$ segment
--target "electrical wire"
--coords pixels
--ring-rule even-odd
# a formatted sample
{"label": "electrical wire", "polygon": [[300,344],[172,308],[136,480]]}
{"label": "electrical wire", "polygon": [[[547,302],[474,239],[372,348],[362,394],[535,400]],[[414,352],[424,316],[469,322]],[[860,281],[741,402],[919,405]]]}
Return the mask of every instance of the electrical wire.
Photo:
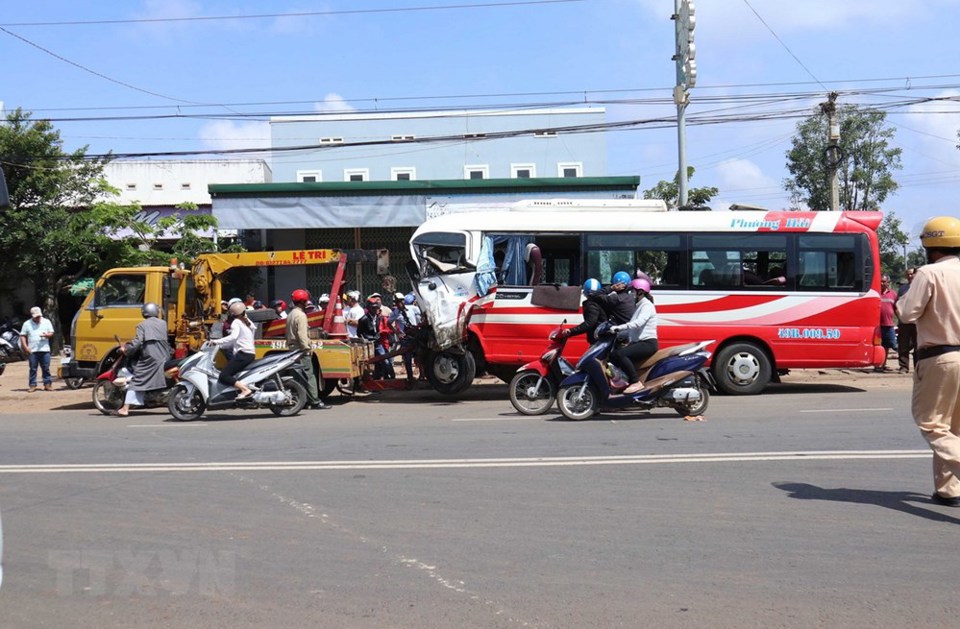
{"label": "electrical wire", "polygon": [[270,14],[256,14],[225,16],[193,16],[158,18],[142,18],[120,19],[4,23],[0,26],[21,27],[60,26],[78,26],[120,24],[217,21],[302,17],[417,12],[514,7],[519,6],[561,4],[584,2],[586,0],[517,0],[501,2],[409,7],[366,9],[353,9],[297,12]]}

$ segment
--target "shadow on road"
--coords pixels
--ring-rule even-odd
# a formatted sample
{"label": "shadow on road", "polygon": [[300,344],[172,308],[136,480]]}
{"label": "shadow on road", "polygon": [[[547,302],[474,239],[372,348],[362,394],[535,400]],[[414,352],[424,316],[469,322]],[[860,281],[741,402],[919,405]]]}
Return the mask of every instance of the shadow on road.
{"label": "shadow on road", "polygon": [[960,519],[928,508],[935,505],[929,496],[913,492],[868,490],[845,488],[828,489],[805,483],[777,482],[773,486],[789,493],[789,497],[802,500],[819,500],[876,505],[934,521],[960,524]]}
{"label": "shadow on road", "polygon": [[850,385],[835,384],[829,383],[774,383],[767,386],[760,395],[805,394],[842,393],[861,393],[866,391],[866,389]]}

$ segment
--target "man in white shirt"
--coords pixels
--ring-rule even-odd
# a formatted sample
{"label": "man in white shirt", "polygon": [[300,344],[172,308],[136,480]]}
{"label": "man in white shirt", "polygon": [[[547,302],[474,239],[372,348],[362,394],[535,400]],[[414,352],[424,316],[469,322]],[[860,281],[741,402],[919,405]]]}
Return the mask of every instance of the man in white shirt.
{"label": "man in white shirt", "polygon": [[24,350],[29,356],[28,385],[28,391],[32,393],[37,390],[37,369],[39,364],[42,371],[43,390],[52,391],[52,378],[50,368],[51,351],[50,340],[54,335],[54,329],[50,320],[42,316],[42,310],[35,306],[30,311],[31,319],[23,323],[21,331],[21,344]]}
{"label": "man in white shirt", "polygon": [[359,303],[360,295],[359,291],[352,290],[346,294],[346,307],[344,310],[344,317],[347,330],[348,338],[353,339],[357,338],[357,325],[359,321],[365,314],[364,308]]}

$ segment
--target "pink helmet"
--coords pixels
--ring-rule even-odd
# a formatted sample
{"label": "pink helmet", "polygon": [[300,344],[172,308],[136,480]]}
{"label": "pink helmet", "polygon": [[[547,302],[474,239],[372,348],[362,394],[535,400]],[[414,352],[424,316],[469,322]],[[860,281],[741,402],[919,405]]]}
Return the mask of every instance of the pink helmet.
{"label": "pink helmet", "polygon": [[634,278],[630,283],[630,285],[635,291],[640,292],[649,293],[652,287],[649,279],[641,278]]}

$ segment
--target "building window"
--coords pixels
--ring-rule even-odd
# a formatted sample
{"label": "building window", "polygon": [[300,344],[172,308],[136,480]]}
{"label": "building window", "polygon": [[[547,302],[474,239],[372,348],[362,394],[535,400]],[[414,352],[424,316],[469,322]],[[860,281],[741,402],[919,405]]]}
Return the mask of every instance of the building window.
{"label": "building window", "polygon": [[129,191],[136,191],[137,187],[137,183],[127,183],[126,186],[126,190]]}
{"label": "building window", "polygon": [[298,182],[309,183],[318,183],[323,181],[322,176],[322,170],[298,170],[296,173],[296,178]]}
{"label": "building window", "polygon": [[323,145],[338,144],[342,144],[344,141],[343,137],[321,137],[319,140],[319,144]]}
{"label": "building window", "polygon": [[365,169],[344,169],[344,181],[349,182],[369,181],[369,169],[363,168]]}
{"label": "building window", "polygon": [[184,191],[188,191],[191,190],[191,184],[187,182],[180,184],[180,189]]}
{"label": "building window", "polygon": [[578,162],[568,162],[566,163],[562,162],[557,164],[557,176],[563,178],[573,178],[582,176],[582,163]]}
{"label": "building window", "polygon": [[398,181],[411,181],[416,180],[416,169],[413,167],[391,167],[391,180]]}
{"label": "building window", "polygon": [[474,180],[489,179],[489,165],[466,165],[464,168],[464,178],[470,180]]}
{"label": "building window", "polygon": [[534,137],[541,138],[557,137],[557,132],[550,130],[543,130],[534,132]]}
{"label": "building window", "polygon": [[392,135],[391,140],[396,142],[411,141],[415,139],[415,135]]}
{"label": "building window", "polygon": [[162,191],[163,189],[163,184],[161,183],[154,183],[153,186],[153,190],[158,191]]}
{"label": "building window", "polygon": [[536,169],[535,164],[511,164],[511,178],[532,178],[536,177]]}

